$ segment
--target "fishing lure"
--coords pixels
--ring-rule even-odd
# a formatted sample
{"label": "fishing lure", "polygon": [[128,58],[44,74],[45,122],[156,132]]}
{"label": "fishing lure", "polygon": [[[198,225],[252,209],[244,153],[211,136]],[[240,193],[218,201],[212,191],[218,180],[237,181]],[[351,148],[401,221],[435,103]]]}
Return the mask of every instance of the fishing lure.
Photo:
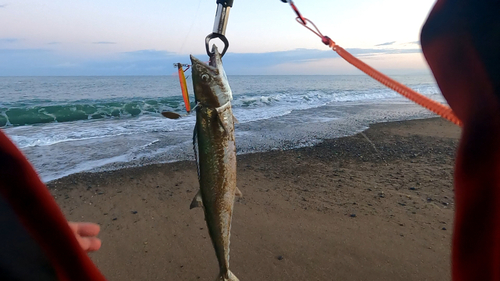
{"label": "fishing lure", "polygon": [[[191,109],[188,92],[187,84],[186,80],[185,73],[190,67],[190,65],[178,63],[177,63],[173,66],[178,68],[178,74],[184,102],[187,113],[190,113]],[[186,69],[183,68],[186,67]]]}

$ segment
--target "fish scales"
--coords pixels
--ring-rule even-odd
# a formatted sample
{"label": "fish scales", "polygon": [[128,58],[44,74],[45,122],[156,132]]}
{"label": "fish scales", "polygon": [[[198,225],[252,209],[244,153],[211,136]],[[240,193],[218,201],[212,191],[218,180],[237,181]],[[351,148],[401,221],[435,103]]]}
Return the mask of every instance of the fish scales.
{"label": "fish scales", "polygon": [[214,46],[214,54],[211,58],[210,66],[191,56],[193,85],[197,104],[196,111],[196,124],[194,132],[195,150],[197,159],[200,190],[190,207],[199,206],[203,207],[207,226],[219,264],[220,273],[217,280],[226,280],[233,281],[238,280],[229,269],[230,233],[235,196],[239,192],[236,186],[236,150],[234,134],[234,118],[231,107],[232,94],[224,71],[218,50]]}

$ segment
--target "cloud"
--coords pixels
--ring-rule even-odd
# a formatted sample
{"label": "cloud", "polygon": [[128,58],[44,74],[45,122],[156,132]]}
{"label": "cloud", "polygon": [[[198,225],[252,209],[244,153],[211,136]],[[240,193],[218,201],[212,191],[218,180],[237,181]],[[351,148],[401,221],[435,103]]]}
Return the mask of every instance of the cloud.
{"label": "cloud", "polygon": [[0,49],[0,76],[19,76],[40,75],[44,75],[49,69],[48,65],[57,64],[63,59],[51,50],[43,49]]}
{"label": "cloud", "polygon": [[411,42],[407,42],[406,44],[411,45],[420,45],[420,41],[415,41]]}
{"label": "cloud", "polygon": [[115,57],[105,60],[90,60],[80,63],[74,71],[79,71],[80,75],[168,75],[173,72],[173,62],[187,62],[190,58],[186,55],[180,55],[166,51],[150,50],[138,50],[140,51],[126,52],[117,54]]}
{"label": "cloud", "polygon": [[62,43],[60,42],[55,41],[47,43],[47,45],[58,45]]}
{"label": "cloud", "polygon": [[[182,55],[166,51],[154,50],[141,50],[130,52],[118,53],[103,59],[86,59],[63,56],[54,50],[42,49],[0,49],[0,75],[6,76],[21,75],[43,75],[64,76],[93,75],[97,76],[104,75],[108,76],[121,75],[169,75],[174,72],[173,63],[190,63],[188,55]],[[224,58],[224,68],[229,75],[248,74],[282,74],[279,70],[285,66],[295,68],[299,74],[303,65],[309,65],[329,59],[339,59],[338,55],[331,50],[301,49],[266,53],[227,53]],[[382,49],[378,48],[368,49],[353,48],[346,50],[358,57],[362,56],[366,58],[376,58],[381,55],[394,54],[404,54],[421,53],[420,49]],[[208,59],[206,54],[194,55],[203,61]],[[308,74],[305,70],[301,73]]]}
{"label": "cloud", "polygon": [[126,58],[131,59],[141,59],[145,60],[156,59],[161,59],[170,58],[178,56],[180,56],[176,54],[171,52],[166,51],[150,50],[137,50],[139,51],[135,51],[122,53]]}
{"label": "cloud", "polygon": [[[302,49],[298,49],[294,50],[265,53],[247,53],[243,54],[229,53],[225,54],[225,67],[227,72],[242,73],[240,69],[245,69],[244,74],[259,72],[264,68],[285,64],[294,64],[298,66],[303,63],[307,63],[326,59],[337,58],[338,56],[334,51],[330,50]],[[362,56],[367,57],[386,54],[397,54],[420,53],[421,49],[372,49],[348,48],[347,51],[353,55],[358,57]]]}
{"label": "cloud", "polygon": [[15,43],[21,41],[21,39],[15,38],[0,38],[0,43]]}
{"label": "cloud", "polygon": [[114,44],[118,44],[115,42],[103,41],[99,41],[97,42],[92,42],[92,44],[98,44],[105,45]]}
{"label": "cloud", "polygon": [[77,57],[70,57],[62,55],[55,50],[45,49],[0,49],[0,76],[57,76],[102,75],[112,76],[115,75],[169,75],[174,71],[173,62],[188,62],[190,58],[186,55],[180,55],[166,51],[148,50],[143,50],[131,52],[119,53],[104,59],[85,59]]}
{"label": "cloud", "polygon": [[0,4],[0,8],[6,8],[7,6],[7,4]]}
{"label": "cloud", "polygon": [[0,49],[0,61],[10,58],[24,58],[40,56],[44,56],[50,53],[52,53],[52,51],[47,49]]}
{"label": "cloud", "polygon": [[388,42],[376,45],[374,46],[387,46],[392,45],[397,42],[395,41],[391,41],[393,42]]}

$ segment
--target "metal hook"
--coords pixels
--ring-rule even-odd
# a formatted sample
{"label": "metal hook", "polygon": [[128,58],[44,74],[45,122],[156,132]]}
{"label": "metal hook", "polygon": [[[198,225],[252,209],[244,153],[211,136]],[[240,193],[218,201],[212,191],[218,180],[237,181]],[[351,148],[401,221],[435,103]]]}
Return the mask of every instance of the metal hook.
{"label": "metal hook", "polygon": [[233,5],[233,0],[217,0],[217,7],[215,19],[214,23],[213,32],[205,38],[205,44],[207,55],[211,57],[214,55],[210,50],[210,44],[209,46],[210,40],[215,38],[219,38],[225,45],[221,54],[221,57],[223,57],[227,50],[229,46],[229,42],[225,36],[226,28],[228,20],[230,10]]}
{"label": "metal hook", "polygon": [[208,56],[211,57],[215,54],[210,51],[210,47],[209,44],[211,40],[215,38],[219,38],[224,44],[224,48],[221,54],[221,57],[223,57],[227,50],[229,46],[229,43],[227,39],[224,35],[216,33],[210,33],[205,39],[205,43],[206,51]]}

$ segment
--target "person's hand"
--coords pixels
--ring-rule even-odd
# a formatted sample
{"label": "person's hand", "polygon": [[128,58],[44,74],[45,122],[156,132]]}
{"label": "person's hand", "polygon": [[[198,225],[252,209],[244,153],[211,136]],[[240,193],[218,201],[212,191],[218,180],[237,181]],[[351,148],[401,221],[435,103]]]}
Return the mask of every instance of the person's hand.
{"label": "person's hand", "polygon": [[100,230],[100,226],[94,223],[82,222],[68,222],[69,226],[72,230],[74,232],[75,236],[83,250],[87,252],[91,252],[99,250],[101,246],[101,240],[97,236]]}

